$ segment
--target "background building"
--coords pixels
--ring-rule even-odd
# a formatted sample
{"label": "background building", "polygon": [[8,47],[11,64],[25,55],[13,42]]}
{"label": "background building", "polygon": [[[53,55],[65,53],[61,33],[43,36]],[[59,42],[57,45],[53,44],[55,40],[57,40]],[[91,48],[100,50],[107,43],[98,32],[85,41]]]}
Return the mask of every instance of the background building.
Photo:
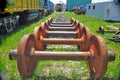
{"label": "background building", "polygon": [[109,20],[114,21],[120,21],[120,2],[116,0],[115,1],[109,2],[102,2],[98,3],[88,4],[86,10],[86,15],[94,17],[105,20],[107,20],[111,21]]}
{"label": "background building", "polygon": [[67,0],[66,3],[66,10],[71,11],[72,11],[73,7],[76,7],[74,6],[79,5],[86,6],[86,5],[91,3],[93,1],[91,0]]}

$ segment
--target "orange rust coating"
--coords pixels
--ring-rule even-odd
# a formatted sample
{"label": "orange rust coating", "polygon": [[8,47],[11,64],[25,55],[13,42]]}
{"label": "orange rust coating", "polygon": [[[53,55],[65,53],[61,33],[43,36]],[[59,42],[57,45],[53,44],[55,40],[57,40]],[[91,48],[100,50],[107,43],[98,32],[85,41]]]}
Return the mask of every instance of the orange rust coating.
{"label": "orange rust coating", "polygon": [[59,36],[57,35],[61,36],[60,35],[62,36],[67,35],[73,36],[77,36],[78,32],[74,31],[47,31],[45,32],[49,35],[47,36],[56,36],[54,35]]}
{"label": "orange rust coating", "polygon": [[[37,56],[38,55],[39,56],[39,53],[41,55],[44,56],[44,54],[46,54],[47,53],[47,55],[49,58],[50,56],[48,56],[49,54],[52,54],[53,55],[53,53],[55,53],[55,55],[57,55],[57,56],[61,54],[62,55],[63,54],[64,55],[72,56],[73,54],[74,58],[75,58],[75,55],[78,56],[82,55],[84,60],[88,60],[96,56],[94,56],[94,52],[93,51],[88,51],[88,52],[45,52],[45,51],[34,51],[34,49],[31,50],[30,52],[29,55],[31,55],[31,56]],[[12,50],[12,51],[11,50],[9,55],[10,60],[16,60],[17,55],[19,57],[17,50]],[[115,54],[112,52],[111,51],[108,51],[107,61],[114,61],[115,60]],[[90,58],[87,57],[89,56]],[[50,53],[48,54],[48,53]],[[57,54],[57,53],[59,53]],[[74,59],[74,60],[76,60]],[[44,54],[43,54],[44,53]],[[64,54],[63,53],[64,53]],[[74,54],[73,53],[74,53]]]}
{"label": "orange rust coating", "polygon": [[50,24],[72,24],[74,22],[70,23],[72,22],[53,22]]}
{"label": "orange rust coating", "polygon": [[54,52],[40,51],[33,51],[35,52],[31,53],[31,55],[37,57],[37,59],[44,60],[87,60],[90,58],[88,57],[93,57],[93,55],[89,52]]}
{"label": "orange rust coating", "polygon": [[79,44],[82,42],[83,42],[84,39],[83,38],[81,39],[64,39],[52,38],[43,38],[42,40],[38,40],[40,41],[44,44],[65,44],[69,45],[74,44],[78,45]]}
{"label": "orange rust coating", "polygon": [[65,24],[61,25],[63,24],[59,25],[57,24],[51,24],[52,27],[73,27],[74,25],[72,24],[68,25],[63,25]]}
{"label": "orange rust coating", "polygon": [[56,30],[59,31],[57,30],[62,31],[75,31],[77,29],[74,27],[52,27],[48,26],[48,30],[53,31],[54,29],[54,31]]}

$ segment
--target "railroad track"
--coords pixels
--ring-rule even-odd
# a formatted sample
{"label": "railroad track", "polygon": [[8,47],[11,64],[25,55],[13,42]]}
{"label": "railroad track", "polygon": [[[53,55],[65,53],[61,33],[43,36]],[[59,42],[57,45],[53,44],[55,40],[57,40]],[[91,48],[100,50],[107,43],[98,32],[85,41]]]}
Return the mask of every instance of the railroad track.
{"label": "railroad track", "polygon": [[66,17],[65,14],[64,16],[62,12],[58,12],[58,14],[54,22],[57,23],[58,22],[62,22],[66,23],[69,22]]}
{"label": "railroad track", "polygon": [[[84,26],[83,24],[76,20],[72,18],[70,23],[65,17],[64,17],[62,13],[59,13],[57,17],[54,22],[50,19],[45,21],[41,26],[35,28],[33,34],[25,35],[23,37],[20,42],[19,46],[17,50],[12,50],[9,55],[9,58],[12,60],[17,60],[18,70],[21,76],[26,77],[30,77],[32,76],[36,66],[37,60],[71,60],[76,61],[85,60],[87,63],[88,69],[90,73],[90,77],[95,78],[93,79],[98,79],[104,76],[107,70],[108,62],[116,60],[115,59],[115,55],[110,51],[108,51],[106,44],[102,37],[95,35],[92,34],[89,29]],[[81,52],[75,52],[71,51],[65,52],[61,52],[45,51],[48,44],[52,44],[57,45],[55,44],[70,45],[76,45],[77,47]]]}

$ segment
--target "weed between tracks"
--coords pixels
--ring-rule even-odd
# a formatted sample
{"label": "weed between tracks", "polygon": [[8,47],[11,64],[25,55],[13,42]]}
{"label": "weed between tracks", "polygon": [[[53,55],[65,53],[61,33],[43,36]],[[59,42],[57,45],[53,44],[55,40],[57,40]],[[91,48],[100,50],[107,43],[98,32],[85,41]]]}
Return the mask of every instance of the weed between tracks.
{"label": "weed between tracks", "polygon": [[[38,26],[47,19],[51,16],[54,17],[56,16],[56,13],[53,13],[52,15],[45,17],[39,21],[21,28],[18,30],[13,32],[8,35],[4,36],[1,38],[0,51],[0,71],[1,73],[0,74],[7,75],[5,77],[7,76],[8,80],[10,79],[11,80],[82,80],[90,79],[89,76],[89,74],[87,66],[84,61],[38,61],[38,64],[35,70],[34,75],[34,76],[28,79],[29,78],[24,78],[20,76],[17,70],[17,68],[16,61],[10,61],[8,55],[10,50],[15,49],[17,49],[19,42],[23,35],[31,33],[33,33],[35,27]],[[95,34],[99,35],[103,37],[107,45],[109,50],[113,51],[116,55],[116,59],[114,62],[110,62],[108,67],[107,72],[104,78],[101,79],[104,80],[113,80],[118,79],[116,78],[120,76],[120,53],[119,55],[120,49],[120,43],[116,43],[108,40],[107,37],[113,34],[109,33],[107,33],[103,35],[98,33],[96,33],[96,29],[97,30],[99,26],[103,25],[104,26],[111,24],[106,22],[105,21],[94,18],[89,17],[82,15],[76,15],[70,12],[64,12],[66,16],[70,19],[72,15],[75,19],[76,19],[83,23],[85,26],[89,27],[92,33]],[[55,45],[50,45],[48,46],[47,47],[47,51],[80,51],[78,50],[77,50],[76,46],[62,46],[60,45],[57,49]],[[117,25],[119,28],[120,26],[119,24],[118,24]]]}

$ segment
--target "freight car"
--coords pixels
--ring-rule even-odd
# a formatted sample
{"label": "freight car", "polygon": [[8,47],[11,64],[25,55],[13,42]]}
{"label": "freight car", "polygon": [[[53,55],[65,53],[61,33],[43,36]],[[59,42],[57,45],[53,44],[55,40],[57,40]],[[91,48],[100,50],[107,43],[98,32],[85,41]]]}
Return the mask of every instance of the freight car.
{"label": "freight car", "polygon": [[39,17],[40,17],[40,0],[1,0],[0,5],[0,33],[2,33],[7,32],[7,33],[13,30],[14,28],[18,27],[19,24],[23,24],[27,23],[27,22]]}
{"label": "freight car", "polygon": [[41,7],[43,12],[44,10],[44,13],[42,14],[47,15],[53,12],[54,10],[54,4],[49,0],[41,0]]}
{"label": "freight car", "polygon": [[60,3],[56,4],[56,7],[55,8],[57,12],[61,12],[63,9],[63,5]]}

